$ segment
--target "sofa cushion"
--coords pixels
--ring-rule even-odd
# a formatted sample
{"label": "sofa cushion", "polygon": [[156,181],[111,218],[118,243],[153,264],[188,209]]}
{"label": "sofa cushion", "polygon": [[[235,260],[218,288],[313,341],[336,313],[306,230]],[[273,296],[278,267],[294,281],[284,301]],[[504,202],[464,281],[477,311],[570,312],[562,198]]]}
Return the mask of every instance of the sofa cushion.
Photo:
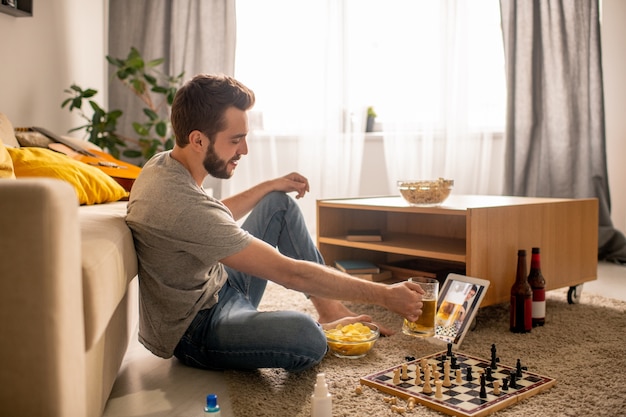
{"label": "sofa cushion", "polygon": [[4,145],[0,138],[0,179],[6,178],[15,179],[15,178],[11,156]]}
{"label": "sofa cushion", "polygon": [[100,205],[80,206],[79,213],[81,237],[83,289],[86,347],[87,351],[101,337],[116,309],[126,293],[129,282],[137,275],[137,261],[131,232],[125,222],[126,210],[126,202],[115,202]]}
{"label": "sofa cushion", "polygon": [[126,197],[128,193],[112,178],[97,168],[48,149],[33,147],[25,147],[23,148],[9,148],[8,150],[12,158],[15,175],[19,177],[47,177],[61,179],[70,183],[76,191],[80,204],[95,204],[116,201]]}
{"label": "sofa cushion", "polygon": [[14,128],[12,124],[6,115],[0,112],[0,139],[4,144],[5,146],[10,147],[19,147],[19,144],[15,136],[14,132]]}

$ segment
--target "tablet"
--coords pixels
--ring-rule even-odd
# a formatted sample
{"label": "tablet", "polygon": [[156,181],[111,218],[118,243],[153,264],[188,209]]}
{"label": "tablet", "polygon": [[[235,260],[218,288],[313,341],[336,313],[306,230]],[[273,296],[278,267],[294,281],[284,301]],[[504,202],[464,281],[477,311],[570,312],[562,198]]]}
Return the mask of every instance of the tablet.
{"label": "tablet", "polygon": [[437,305],[437,312],[435,320],[435,335],[431,338],[433,342],[444,344],[452,343],[452,348],[457,349],[461,344],[473,321],[490,284],[491,283],[487,280],[451,273],[447,277],[439,293]]}

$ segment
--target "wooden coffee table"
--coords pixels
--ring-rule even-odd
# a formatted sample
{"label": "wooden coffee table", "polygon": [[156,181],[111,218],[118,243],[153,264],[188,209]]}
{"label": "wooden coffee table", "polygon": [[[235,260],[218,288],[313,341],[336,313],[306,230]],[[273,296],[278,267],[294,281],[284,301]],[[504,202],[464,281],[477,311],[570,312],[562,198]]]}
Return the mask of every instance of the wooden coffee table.
{"label": "wooden coffee table", "polygon": [[[579,295],[575,290],[583,283],[597,278],[598,228],[598,199],[564,199],[496,196],[451,195],[440,207],[410,207],[401,196],[317,200],[317,244],[327,264],[332,265],[339,259],[366,259],[384,265],[422,264],[426,267],[464,269],[466,275],[490,280],[491,284],[482,306],[509,301],[511,287],[515,279],[518,249],[527,249],[529,263],[532,246],[541,248],[541,263],[547,290],[569,287],[568,300],[574,303]],[[384,239],[379,242],[358,242],[346,240],[348,229],[379,229]],[[394,274],[394,281],[407,278],[404,272]]]}

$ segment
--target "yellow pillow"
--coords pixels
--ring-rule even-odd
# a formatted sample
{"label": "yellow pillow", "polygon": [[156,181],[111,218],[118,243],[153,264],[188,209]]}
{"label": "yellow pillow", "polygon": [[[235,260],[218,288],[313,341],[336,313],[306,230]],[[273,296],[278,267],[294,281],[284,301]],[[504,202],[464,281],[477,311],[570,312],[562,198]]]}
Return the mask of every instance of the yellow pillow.
{"label": "yellow pillow", "polygon": [[95,204],[116,201],[128,196],[128,192],[112,178],[97,168],[71,158],[65,155],[45,148],[26,147],[24,148],[7,148],[11,156],[16,177],[50,177],[67,181],[75,188],[80,204]]}
{"label": "yellow pillow", "polygon": [[15,176],[11,157],[9,153],[1,140],[0,141],[0,178],[8,178],[15,179]]}

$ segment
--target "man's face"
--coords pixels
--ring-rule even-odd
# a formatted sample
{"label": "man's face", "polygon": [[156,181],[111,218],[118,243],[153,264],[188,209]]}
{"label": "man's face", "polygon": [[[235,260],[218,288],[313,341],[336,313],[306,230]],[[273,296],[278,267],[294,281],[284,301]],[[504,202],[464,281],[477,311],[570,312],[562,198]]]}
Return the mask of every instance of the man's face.
{"label": "man's face", "polygon": [[226,129],[216,134],[215,141],[209,144],[203,163],[204,167],[209,174],[215,178],[228,179],[232,176],[241,156],[248,153],[246,138],[248,131],[248,125],[247,112],[231,107],[225,113]]}

